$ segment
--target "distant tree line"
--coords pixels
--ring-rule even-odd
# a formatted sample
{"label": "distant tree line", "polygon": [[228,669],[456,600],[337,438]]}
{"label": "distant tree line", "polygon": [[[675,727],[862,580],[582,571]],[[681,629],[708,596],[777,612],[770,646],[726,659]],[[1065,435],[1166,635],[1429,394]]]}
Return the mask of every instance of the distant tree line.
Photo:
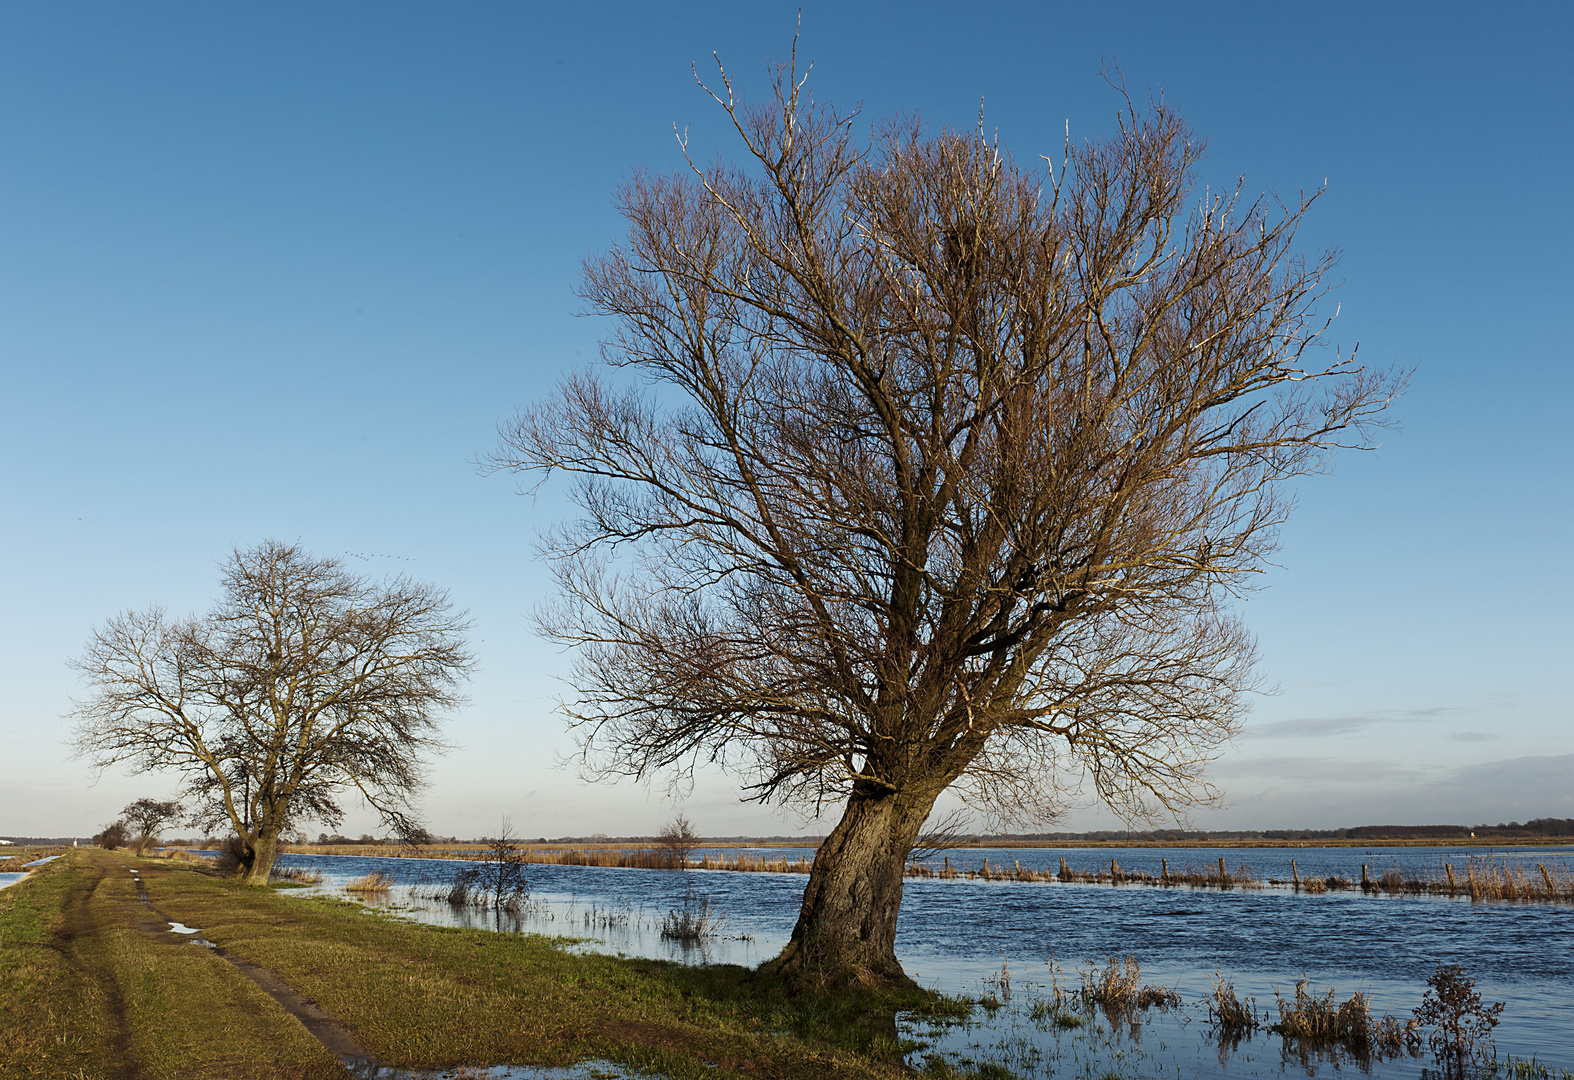
{"label": "distant tree line", "polygon": [[1478,838],[1484,835],[1501,837],[1574,836],[1574,819],[1547,818],[1532,819],[1522,824],[1517,822],[1500,823],[1496,825],[1480,824],[1472,826],[1451,825],[1400,826],[1392,825],[1364,826],[1345,830],[1344,836],[1354,839],[1389,839],[1467,836],[1474,833]]}

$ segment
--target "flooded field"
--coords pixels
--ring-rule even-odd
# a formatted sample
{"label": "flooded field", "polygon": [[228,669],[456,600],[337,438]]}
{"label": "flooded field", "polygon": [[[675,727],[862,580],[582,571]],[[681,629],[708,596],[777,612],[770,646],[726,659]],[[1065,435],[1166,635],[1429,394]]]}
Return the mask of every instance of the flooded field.
{"label": "flooded field", "polygon": [[[938,1029],[907,1023],[902,1034],[917,1044],[909,1059],[920,1068],[934,1054],[954,1065],[996,1063],[1024,1076],[1106,1077],[1324,1075],[1353,1069],[1386,1077],[1417,1077],[1437,1066],[1430,1056],[1368,1060],[1340,1051],[1315,1051],[1263,1031],[1233,1044],[1213,1033],[1204,1003],[1217,971],[1276,1020],[1275,994],[1292,997],[1297,979],[1306,978],[1315,993],[1366,993],[1375,1012],[1408,1019],[1437,964],[1460,964],[1486,1000],[1507,1003],[1495,1034],[1498,1059],[1533,1057],[1556,1070],[1574,1067],[1574,907],[1348,893],[1309,894],[1274,885],[1224,890],[963,879],[911,879],[906,886],[897,951],[907,971],[927,987],[987,1000],[967,1023]],[[662,871],[540,865],[528,866],[530,902],[515,916],[451,907],[432,895],[464,865],[455,861],[288,855],[279,864],[323,874],[314,891],[333,892],[374,870],[388,875],[394,884],[386,893],[359,898],[415,920],[580,938],[577,948],[698,963],[756,964],[779,951],[794,925],[805,879],[797,874]],[[970,849],[945,853],[956,869],[990,865],[1055,868],[1063,854],[1073,870],[1092,870],[1114,858],[1122,868],[1158,874],[1163,857],[1173,872],[1226,859],[1232,873],[1244,864],[1258,881],[1288,880],[1292,857],[1301,876],[1359,877],[1364,864],[1374,877],[1391,868],[1430,871],[1449,859],[1459,868],[1480,851],[1358,849],[1153,850]],[[1055,986],[1076,988],[1081,970],[1115,955],[1137,957],[1144,983],[1171,988],[1182,1005],[1123,1015],[1053,1006]],[[663,920],[703,901],[725,916],[718,933],[696,946],[662,938]],[[1513,850],[1492,856],[1499,860],[1532,860],[1568,873],[1574,848]]]}

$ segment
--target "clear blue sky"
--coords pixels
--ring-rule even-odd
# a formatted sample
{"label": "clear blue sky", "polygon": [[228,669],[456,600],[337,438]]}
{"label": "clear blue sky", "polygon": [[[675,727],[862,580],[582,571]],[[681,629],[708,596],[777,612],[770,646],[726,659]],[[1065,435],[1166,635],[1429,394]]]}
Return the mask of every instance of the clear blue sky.
{"label": "clear blue sky", "polygon": [[[425,804],[438,832],[487,833],[504,813],[527,835],[647,832],[674,811],[661,789],[585,787],[552,761],[570,746],[552,706],[566,659],[530,636],[526,616],[546,584],[530,539],[559,503],[515,496],[510,480],[477,472],[500,419],[593,356],[603,326],[578,314],[578,264],[620,235],[612,192],[633,168],[673,168],[675,121],[703,152],[732,152],[719,111],[695,88],[688,67],[719,52],[746,92],[764,92],[766,57],[789,49],[797,4],[99,4],[33,3],[0,6],[0,835],[91,833],[134,797],[172,790],[165,777],[92,776],[65,753],[72,657],[98,621],[129,607],[205,608],[227,552],[278,536],[373,573],[404,571],[446,587],[474,614],[481,667]],[[1385,445],[1304,484],[1276,569],[1246,607],[1277,695],[1259,701],[1249,733],[1215,769],[1232,805],[1194,818],[1204,828],[1574,817],[1570,452],[1574,8],[1566,4],[807,4],[801,45],[819,97],[873,116],[916,111],[934,127],[988,123],[1022,160],[1110,130],[1118,102],[1098,72],[1116,61],[1137,93],[1158,91],[1210,141],[1207,179],[1285,195],[1329,183],[1303,240],[1342,249],[1334,340],[1372,363],[1417,369]],[[799,820],[742,806],[725,778],[708,777],[685,805],[705,833],[796,830]],[[1110,822],[1089,810],[1068,827]]]}

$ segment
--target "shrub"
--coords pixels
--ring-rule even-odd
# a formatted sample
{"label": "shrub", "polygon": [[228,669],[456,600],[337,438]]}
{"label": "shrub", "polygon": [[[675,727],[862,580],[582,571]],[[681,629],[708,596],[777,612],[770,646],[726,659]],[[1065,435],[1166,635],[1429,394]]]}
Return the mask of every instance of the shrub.
{"label": "shrub", "polygon": [[1502,1001],[1486,1006],[1474,988],[1474,982],[1458,964],[1440,965],[1427,981],[1428,989],[1421,1004],[1414,1012],[1414,1025],[1433,1028],[1426,1041],[1440,1062],[1458,1067],[1479,1056],[1484,1059],[1495,1054],[1495,1046],[1491,1035],[1505,1006]]}

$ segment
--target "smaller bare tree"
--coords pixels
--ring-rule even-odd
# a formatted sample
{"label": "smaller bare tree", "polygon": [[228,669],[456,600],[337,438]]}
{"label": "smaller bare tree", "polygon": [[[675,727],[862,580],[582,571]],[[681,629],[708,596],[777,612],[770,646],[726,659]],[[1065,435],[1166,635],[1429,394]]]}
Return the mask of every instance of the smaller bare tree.
{"label": "smaller bare tree", "polygon": [[480,838],[486,849],[480,862],[465,868],[456,875],[449,894],[449,903],[491,908],[500,915],[504,912],[516,913],[529,894],[525,870],[527,861],[524,853],[518,848],[510,820],[504,817],[498,836]]}
{"label": "smaller bare tree", "polygon": [[462,700],[456,690],[472,664],[463,638],[468,624],[439,589],[401,577],[375,583],[352,573],[336,559],[312,557],[298,546],[268,540],[251,550],[237,550],[222,568],[222,598],[206,615],[175,619],[159,608],[117,615],[96,631],[75,666],[91,691],[76,707],[76,751],[99,769],[122,763],[137,771],[181,772],[197,805],[193,824],[200,828],[230,827],[238,838],[238,873],[247,884],[266,886],[281,834],[312,818],[334,827],[342,821],[341,797],[352,791],[402,837],[417,828],[410,799],[424,784],[424,757],[445,747],[437,733],[440,714]]}
{"label": "smaller bare tree", "polygon": [[680,869],[687,869],[690,857],[693,851],[699,844],[701,838],[694,830],[684,814],[679,813],[673,821],[664,825],[659,831],[656,838],[660,850],[664,853],[669,866]]}
{"label": "smaller bare tree", "polygon": [[163,828],[175,822],[184,811],[182,804],[176,800],[160,801],[144,797],[126,806],[122,811],[123,819],[130,828],[136,843],[136,855],[142,856],[149,845]]}

